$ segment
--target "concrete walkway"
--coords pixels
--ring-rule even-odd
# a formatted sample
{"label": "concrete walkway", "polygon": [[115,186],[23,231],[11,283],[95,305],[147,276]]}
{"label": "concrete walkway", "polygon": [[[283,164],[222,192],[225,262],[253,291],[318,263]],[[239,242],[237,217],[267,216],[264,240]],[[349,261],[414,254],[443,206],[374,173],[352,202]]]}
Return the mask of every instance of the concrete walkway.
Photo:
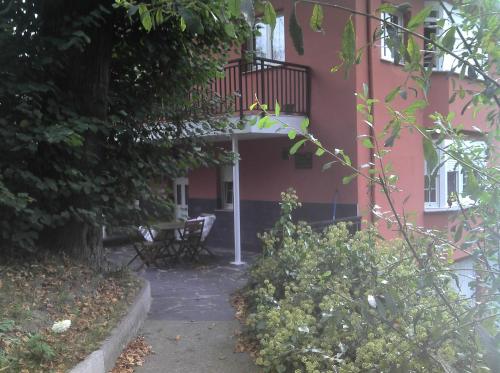
{"label": "concrete walkway", "polygon": [[[233,266],[229,264],[231,257],[229,252],[216,252],[216,257],[195,265],[182,265],[164,269],[148,268],[142,271],[141,275],[150,281],[153,300],[149,316],[139,334],[144,335],[148,343],[152,345],[154,354],[149,356],[143,366],[136,369],[137,373],[254,373],[260,372],[247,354],[234,352],[237,337],[235,335],[240,327],[239,322],[234,319],[234,311],[229,302],[230,294],[244,285],[246,266]],[[129,250],[123,248],[121,253],[114,252],[125,259]]]}

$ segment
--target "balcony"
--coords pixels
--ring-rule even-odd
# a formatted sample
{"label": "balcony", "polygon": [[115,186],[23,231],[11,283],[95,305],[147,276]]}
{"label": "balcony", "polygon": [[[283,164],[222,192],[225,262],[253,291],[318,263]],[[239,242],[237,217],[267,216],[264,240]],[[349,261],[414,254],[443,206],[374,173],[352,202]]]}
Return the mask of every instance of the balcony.
{"label": "balcony", "polygon": [[220,104],[216,110],[220,113],[233,112],[241,119],[251,112],[250,107],[255,102],[255,95],[263,103],[267,104],[270,111],[274,113],[276,101],[280,105],[282,115],[297,116],[309,116],[310,110],[310,71],[309,67],[297,64],[263,58],[253,58],[250,62],[245,59],[230,60],[224,68],[224,76],[216,79],[212,82],[211,89],[213,95],[219,100]]}

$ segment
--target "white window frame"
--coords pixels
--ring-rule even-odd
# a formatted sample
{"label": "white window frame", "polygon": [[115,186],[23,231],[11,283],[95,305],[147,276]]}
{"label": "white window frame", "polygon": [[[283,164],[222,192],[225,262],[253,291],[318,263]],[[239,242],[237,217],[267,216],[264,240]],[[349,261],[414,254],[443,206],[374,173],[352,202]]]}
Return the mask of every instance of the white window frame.
{"label": "white window frame", "polygon": [[[460,208],[457,202],[452,203],[451,208],[448,204],[449,195],[448,190],[448,172],[457,171],[457,178],[456,182],[457,186],[457,192],[459,196],[461,205],[465,207],[472,205],[474,201],[464,195],[464,179],[463,168],[453,159],[446,155],[445,150],[437,149],[439,160],[438,169],[434,176],[436,181],[436,201],[425,201],[427,191],[425,189],[425,183],[424,186],[424,211],[450,211],[457,210]],[[485,142],[478,140],[469,140],[464,143],[470,146],[483,146],[486,151]],[[450,140],[444,140],[439,146],[446,149],[453,142]],[[424,161],[424,182],[429,172],[426,161]]]}
{"label": "white window frame", "polygon": [[[435,201],[426,201],[428,190],[427,192],[426,185],[426,178],[432,176],[434,170],[428,170],[428,166],[426,161],[424,161],[424,205],[425,209],[440,208],[440,178],[441,174],[440,170],[435,174],[433,179],[435,187]],[[431,183],[429,180],[429,190]]]}
{"label": "white window frame", "polygon": [[[427,7],[431,6],[436,13],[437,11],[437,17],[428,17],[424,22],[424,35],[425,33],[425,28],[429,25],[433,25],[432,28],[436,28],[436,38],[439,38],[447,30],[452,26],[452,24],[439,2],[434,0],[435,1],[425,1],[423,6]],[[438,55],[439,51],[430,51],[437,54],[435,58],[435,65],[432,70],[435,71],[453,71],[456,67],[456,59],[450,55]],[[445,1],[444,4],[450,12],[453,10],[453,6],[448,2]],[[457,23],[461,24],[461,18],[458,14],[454,14],[454,19]],[[444,19],[444,23],[442,27],[438,27],[437,23],[440,19]],[[456,44],[458,43],[458,38],[452,51],[459,52],[456,48]],[[424,55],[425,57],[426,46],[424,46]]]}
{"label": "white window frame", "polygon": [[[221,205],[222,209],[227,210],[233,210],[234,195],[233,172],[233,165],[225,165],[221,167],[221,173],[220,171],[221,177],[220,183],[221,191]],[[228,197],[231,197],[231,203],[228,202]],[[230,192],[230,196],[228,195]]]}
{"label": "white window frame", "polygon": [[[255,56],[279,61],[285,61],[286,56],[285,39],[285,30],[284,15],[277,15],[275,28],[273,33],[270,25],[259,22],[256,23],[255,27],[259,29],[260,35],[255,36]],[[275,49],[277,45],[282,45],[282,50]],[[262,48],[258,47],[262,44]]]}
{"label": "white window frame", "polygon": [[[389,36],[387,28],[384,22],[381,20],[381,28],[382,32],[380,41],[381,53],[381,59],[390,62],[395,63],[394,55],[393,51],[389,46],[387,42]],[[389,13],[385,12],[381,12],[380,17],[385,21],[389,20],[390,22],[400,26],[404,26],[404,17],[403,13],[399,12]],[[404,56],[400,56],[398,63],[400,64],[404,64]],[[404,35],[403,31],[399,29],[395,30],[403,37]],[[396,17],[396,22],[390,21],[391,17]]]}
{"label": "white window frame", "polygon": [[[438,1],[425,1],[423,6],[427,7],[431,6],[436,13],[436,17],[428,17],[424,22],[424,35],[426,29],[430,27],[436,28],[436,38],[438,38],[453,25],[448,18],[446,13]],[[426,52],[436,54],[434,61],[435,66],[431,69],[434,71],[440,71],[447,72],[451,71],[456,72],[458,63],[456,59],[452,56],[447,54],[440,56],[438,51],[427,50],[427,46],[424,46],[424,58]],[[453,50],[457,55],[461,55],[464,50],[463,42],[457,36]],[[453,18],[457,26],[460,26],[462,22],[462,17],[458,14],[453,14]],[[445,0],[444,4],[448,11],[453,12],[453,5]],[[468,67],[465,76],[474,79],[485,79],[481,76],[471,77],[471,74]],[[443,26],[439,27],[437,23],[440,19],[444,20]],[[467,37],[468,32],[463,30],[462,29],[462,34]]]}
{"label": "white window frame", "polygon": [[[443,15],[444,12],[440,5],[437,1],[426,1],[424,4],[425,7],[432,6],[436,16],[428,16],[424,22],[424,36],[426,33],[426,29],[430,28],[435,29],[436,40],[441,36],[443,32],[443,28],[439,27],[437,23],[439,20],[444,18]],[[424,45],[424,65],[425,63],[425,57],[427,53],[434,54],[433,61],[434,59],[434,65],[432,69],[435,71],[443,71],[443,56],[438,55],[439,52],[433,49],[427,49],[433,46]],[[447,26],[445,22],[445,27]]]}

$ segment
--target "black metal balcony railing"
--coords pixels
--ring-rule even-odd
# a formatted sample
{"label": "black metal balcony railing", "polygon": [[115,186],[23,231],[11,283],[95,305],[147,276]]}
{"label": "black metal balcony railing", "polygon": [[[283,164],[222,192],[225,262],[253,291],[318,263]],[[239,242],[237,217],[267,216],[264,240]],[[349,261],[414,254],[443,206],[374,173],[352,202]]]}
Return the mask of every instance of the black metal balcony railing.
{"label": "black metal balcony railing", "polygon": [[239,114],[240,118],[249,113],[256,96],[263,103],[267,104],[270,111],[274,111],[276,102],[280,104],[282,114],[299,115],[310,115],[310,76],[309,67],[301,65],[263,58],[253,58],[250,62],[244,59],[231,60],[224,68],[224,76],[213,81],[211,87],[212,92],[221,100],[220,112],[232,111]]}

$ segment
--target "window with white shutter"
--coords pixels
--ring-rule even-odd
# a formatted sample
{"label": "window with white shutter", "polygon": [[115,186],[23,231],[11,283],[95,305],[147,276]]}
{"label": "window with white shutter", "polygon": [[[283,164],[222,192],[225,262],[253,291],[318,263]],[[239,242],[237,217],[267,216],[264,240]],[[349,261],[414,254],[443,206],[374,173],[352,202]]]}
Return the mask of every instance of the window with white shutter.
{"label": "window with white shutter", "polygon": [[[431,211],[437,209],[455,209],[459,208],[457,198],[463,206],[467,206],[474,202],[467,195],[466,184],[467,186],[467,173],[458,162],[447,154],[446,149],[452,144],[451,140],[445,140],[438,145],[445,150],[438,150],[439,162],[437,170],[429,170],[426,162],[424,162],[424,206],[426,210]],[[481,141],[465,141],[464,144],[469,154],[474,154],[475,164],[479,165],[487,160],[486,144]]]}

